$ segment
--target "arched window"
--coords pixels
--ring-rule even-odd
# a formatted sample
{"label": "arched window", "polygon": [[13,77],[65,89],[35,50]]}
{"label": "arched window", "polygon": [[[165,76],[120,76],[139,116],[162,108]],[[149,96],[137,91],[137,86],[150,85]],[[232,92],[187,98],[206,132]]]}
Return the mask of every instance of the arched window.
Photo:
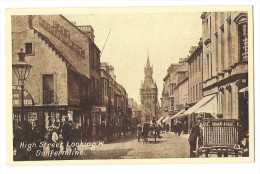
{"label": "arched window", "polygon": [[247,13],[240,13],[234,20],[234,21],[237,25],[238,29],[238,41],[240,53],[240,61],[244,61],[248,60],[248,26]]}

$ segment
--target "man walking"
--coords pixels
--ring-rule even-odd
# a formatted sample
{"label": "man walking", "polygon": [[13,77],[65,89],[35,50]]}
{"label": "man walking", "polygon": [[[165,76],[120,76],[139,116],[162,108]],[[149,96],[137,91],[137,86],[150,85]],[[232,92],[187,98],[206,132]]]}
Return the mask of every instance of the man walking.
{"label": "man walking", "polygon": [[72,127],[71,126],[68,122],[68,117],[64,116],[66,117],[63,117],[62,133],[63,141],[63,151],[66,151],[66,147],[70,139],[71,131]]}
{"label": "man walking", "polygon": [[201,128],[200,128],[202,120],[202,117],[201,116],[197,116],[195,125],[192,127],[190,135],[188,141],[189,141],[190,149],[190,157],[192,158],[196,157],[196,154],[193,152],[196,150],[197,138],[199,138],[199,143],[198,141],[199,144],[201,139],[198,137],[200,137]]}

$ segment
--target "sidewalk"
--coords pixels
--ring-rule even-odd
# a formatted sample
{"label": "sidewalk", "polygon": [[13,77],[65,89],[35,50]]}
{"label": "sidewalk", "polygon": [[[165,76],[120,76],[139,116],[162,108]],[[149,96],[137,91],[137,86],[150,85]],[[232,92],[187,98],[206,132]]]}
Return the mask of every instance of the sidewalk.
{"label": "sidewalk", "polygon": [[[189,134],[185,134],[181,133],[180,136],[181,137],[182,137],[188,140],[189,136]],[[173,134],[171,135],[177,136],[179,135],[177,135],[173,132],[168,132],[168,134]],[[162,133],[165,134],[166,133],[167,134],[166,132]]]}

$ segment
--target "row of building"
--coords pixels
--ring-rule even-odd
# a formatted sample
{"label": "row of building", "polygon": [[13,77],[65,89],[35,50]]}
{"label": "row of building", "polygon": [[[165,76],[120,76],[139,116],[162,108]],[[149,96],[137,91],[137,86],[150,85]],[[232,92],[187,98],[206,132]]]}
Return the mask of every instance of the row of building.
{"label": "row of building", "polygon": [[131,118],[130,112],[132,108],[128,106],[128,95],[124,87],[117,82],[113,67],[107,63],[101,63],[100,57],[101,53],[94,41],[94,30],[90,25],[82,26],[77,26],[62,15],[27,15],[23,16],[12,16],[12,60],[15,64],[18,59],[17,54],[21,47],[25,53],[25,59],[32,67],[29,75],[25,83],[25,88],[23,96],[24,100],[24,106],[22,106],[21,84],[14,73],[12,77],[13,91],[13,120],[19,122],[23,120],[30,122],[33,128],[36,124],[43,126],[46,130],[55,125],[61,125],[62,117],[66,116],[80,127],[82,140],[84,140],[99,136],[99,128],[102,122],[107,126],[116,124],[121,126],[129,123]]}
{"label": "row of building", "polygon": [[191,46],[188,57],[180,59],[179,63],[171,64],[167,70],[167,74],[163,80],[164,84],[161,100],[162,106],[161,112],[163,117],[161,121],[170,123],[172,126],[176,120],[182,121],[186,130],[190,130],[195,121],[195,117],[199,114],[203,114],[204,117],[216,117],[221,114],[226,119],[238,119],[245,130],[248,130],[248,54],[248,24],[246,12],[205,12],[201,14],[202,24],[202,36],[199,41],[198,46]]}

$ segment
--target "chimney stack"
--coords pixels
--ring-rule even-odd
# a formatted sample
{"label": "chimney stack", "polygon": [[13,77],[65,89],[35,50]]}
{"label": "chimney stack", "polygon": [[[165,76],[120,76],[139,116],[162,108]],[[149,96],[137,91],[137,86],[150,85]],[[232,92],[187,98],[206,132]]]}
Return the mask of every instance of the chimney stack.
{"label": "chimney stack", "polygon": [[91,25],[88,25],[84,26],[77,26],[87,37],[91,38],[92,41],[94,41],[95,35],[94,34],[94,30]]}

